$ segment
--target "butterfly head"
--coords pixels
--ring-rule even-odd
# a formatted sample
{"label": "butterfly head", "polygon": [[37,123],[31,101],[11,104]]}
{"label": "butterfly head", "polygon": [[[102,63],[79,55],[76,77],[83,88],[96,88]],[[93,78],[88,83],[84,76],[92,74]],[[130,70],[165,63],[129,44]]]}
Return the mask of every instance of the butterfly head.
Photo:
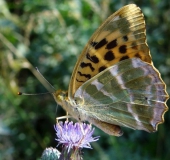
{"label": "butterfly head", "polygon": [[57,104],[62,105],[62,102],[68,99],[68,92],[67,91],[57,90],[54,94],[53,92],[53,96],[57,103]]}

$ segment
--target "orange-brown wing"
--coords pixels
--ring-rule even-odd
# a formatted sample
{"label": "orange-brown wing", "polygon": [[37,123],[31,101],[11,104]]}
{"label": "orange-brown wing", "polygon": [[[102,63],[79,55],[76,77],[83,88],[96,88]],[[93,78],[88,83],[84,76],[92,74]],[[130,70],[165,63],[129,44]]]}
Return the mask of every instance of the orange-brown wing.
{"label": "orange-brown wing", "polygon": [[93,77],[100,72],[122,60],[137,57],[146,62],[152,63],[150,53],[148,46],[146,42],[146,35],[145,22],[143,14],[141,11],[141,9],[134,4],[129,5],[125,6],[120,9],[109,17],[98,29],[93,35],[85,47],[78,60],[74,69],[71,79],[69,87],[69,97],[73,97],[77,89],[85,82]]}

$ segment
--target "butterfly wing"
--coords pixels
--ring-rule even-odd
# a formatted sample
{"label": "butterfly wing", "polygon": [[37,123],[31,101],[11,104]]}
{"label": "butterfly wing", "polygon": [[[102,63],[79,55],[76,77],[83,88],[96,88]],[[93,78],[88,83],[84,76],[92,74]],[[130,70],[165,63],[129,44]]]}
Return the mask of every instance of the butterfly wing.
{"label": "butterfly wing", "polygon": [[123,7],[108,18],[98,29],[91,38],[84,49],[79,58],[74,69],[71,79],[69,87],[68,96],[73,98],[76,91],[81,85],[102,71],[111,66],[122,60],[134,57],[138,57],[144,61],[152,64],[148,46],[147,46],[146,42],[146,34],[144,17],[139,7],[138,8],[135,4],[131,4]]}
{"label": "butterfly wing", "polygon": [[85,115],[89,115],[88,116],[87,120],[94,119],[98,121],[98,127],[104,130],[106,129],[100,126],[100,122],[111,124],[124,126],[135,129],[144,130],[150,132],[156,131],[158,124],[163,123],[164,119],[164,114],[168,109],[166,103],[168,96],[165,85],[160,76],[159,72],[155,69],[153,65],[145,62],[138,58],[132,58],[120,62],[108,68],[92,78],[85,83],[77,90],[75,94],[75,98],[77,102],[81,106],[81,109]]}

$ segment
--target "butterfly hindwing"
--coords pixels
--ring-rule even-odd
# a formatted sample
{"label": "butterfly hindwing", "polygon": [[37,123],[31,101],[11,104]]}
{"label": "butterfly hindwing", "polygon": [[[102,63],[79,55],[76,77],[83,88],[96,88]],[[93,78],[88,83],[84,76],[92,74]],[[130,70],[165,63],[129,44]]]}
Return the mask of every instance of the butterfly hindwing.
{"label": "butterfly hindwing", "polygon": [[165,90],[165,85],[159,75],[158,71],[151,65],[147,63],[142,61],[138,58],[132,58],[120,62],[115,65],[108,68],[85,83],[75,92],[75,97],[80,105],[84,106],[83,109],[90,117],[95,117],[100,121],[118,125],[124,126],[135,129],[144,130],[151,132],[156,131],[158,123],[163,123],[164,120],[162,115],[167,111],[167,107],[165,103],[168,97],[168,96]]}

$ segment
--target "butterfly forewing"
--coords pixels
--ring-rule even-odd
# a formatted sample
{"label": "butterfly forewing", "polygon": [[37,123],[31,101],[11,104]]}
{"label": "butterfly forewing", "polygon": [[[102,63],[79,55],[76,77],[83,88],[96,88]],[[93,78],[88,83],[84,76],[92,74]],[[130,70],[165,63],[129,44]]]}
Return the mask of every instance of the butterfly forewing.
{"label": "butterfly forewing", "polygon": [[73,72],[69,87],[69,97],[73,97],[76,90],[84,83],[91,78],[107,68],[113,65],[122,60],[135,57],[139,57],[144,61],[151,63],[151,59],[148,47],[146,43],[145,27],[145,23],[143,15],[139,7],[133,4],[132,5],[128,5],[122,8],[108,18],[94,34],[89,41],[86,46],[77,62]]}

